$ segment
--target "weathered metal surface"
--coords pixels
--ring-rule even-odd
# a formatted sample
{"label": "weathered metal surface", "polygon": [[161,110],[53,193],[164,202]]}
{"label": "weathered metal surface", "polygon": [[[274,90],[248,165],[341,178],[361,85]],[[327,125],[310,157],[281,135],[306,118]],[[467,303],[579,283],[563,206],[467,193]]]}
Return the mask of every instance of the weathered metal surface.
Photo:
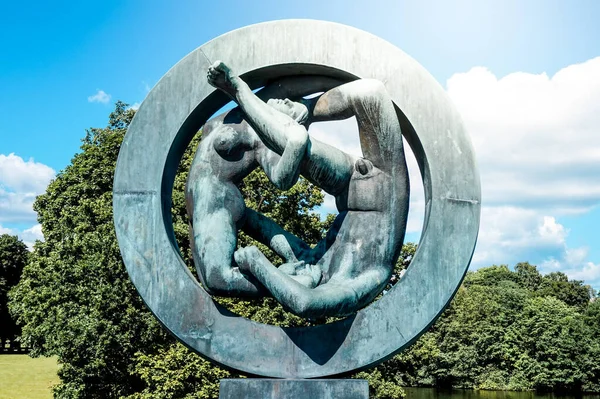
{"label": "weathered metal surface", "polygon": [[[202,46],[184,58],[163,77],[141,105],[122,144],[115,175],[113,203],[116,229],[123,258],[133,282],[146,303],[161,322],[182,342],[215,363],[250,374],[286,378],[308,378],[343,374],[370,367],[392,356],[417,338],[436,318],[450,301],[466,272],[475,246],[480,215],[480,184],[473,151],[460,117],[442,87],[416,62],[394,46],[370,34],[342,25],[322,21],[290,20],[254,25],[228,33]],[[421,241],[411,265],[401,280],[381,299],[342,321],[309,328],[282,328],[256,323],[233,314],[216,304],[190,273],[181,258],[174,238],[170,216],[170,200],[174,175],[184,149],[195,132],[228,99],[208,84],[204,72],[215,59],[231,60],[231,66],[254,87],[264,86],[269,79],[308,74],[329,76],[346,82],[360,77],[382,80],[397,108],[403,134],[419,161],[425,191],[426,211]]]}
{"label": "weathered metal surface", "polygon": [[[270,99],[266,103],[252,92],[249,86],[221,61],[209,68],[209,82],[230,96],[240,106],[223,115],[212,119],[204,125],[202,137],[191,166],[186,187],[186,202],[192,229],[192,252],[200,280],[208,293],[224,296],[253,296],[271,294],[284,308],[297,315],[312,319],[347,316],[368,305],[385,287],[391,276],[402,246],[408,212],[409,184],[400,126],[394,105],[382,82],[372,79],[360,79],[340,85],[303,103],[285,99]],[[237,186],[241,180],[260,165],[272,183],[283,190],[291,189],[301,175],[334,197],[339,214],[325,238],[313,248],[265,216],[248,209]],[[313,122],[343,119],[356,116],[363,158],[355,157],[309,136],[308,127]],[[255,246],[237,248],[237,236],[239,228],[284,258],[285,263],[278,268]]]}
{"label": "weathered metal surface", "polygon": [[219,399],[296,399],[301,398],[324,399],[368,399],[369,395],[368,383],[366,380],[352,379],[339,379],[335,380],[331,379],[316,380],[286,379],[223,379],[220,383]]}

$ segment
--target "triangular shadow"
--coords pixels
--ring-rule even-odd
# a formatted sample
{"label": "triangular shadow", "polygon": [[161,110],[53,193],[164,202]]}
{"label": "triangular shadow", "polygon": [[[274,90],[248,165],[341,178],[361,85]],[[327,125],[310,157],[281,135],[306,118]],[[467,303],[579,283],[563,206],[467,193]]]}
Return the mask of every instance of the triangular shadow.
{"label": "triangular shadow", "polygon": [[292,328],[284,329],[291,341],[314,362],[320,365],[326,364],[337,352],[341,348],[345,341],[356,317],[356,313],[342,320],[333,323],[307,328]]}

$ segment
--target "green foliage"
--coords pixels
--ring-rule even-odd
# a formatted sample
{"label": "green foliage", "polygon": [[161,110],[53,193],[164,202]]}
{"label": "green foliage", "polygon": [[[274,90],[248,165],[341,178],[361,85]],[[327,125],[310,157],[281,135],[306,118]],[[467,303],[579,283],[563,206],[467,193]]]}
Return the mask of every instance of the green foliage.
{"label": "green foliage", "polygon": [[371,398],[384,399],[401,399],[405,397],[405,392],[395,379],[385,378],[380,369],[375,367],[375,369],[365,372],[358,373],[353,377],[367,380],[369,387],[369,395]]}
{"label": "green foliage", "polygon": [[322,203],[324,196],[320,189],[302,178],[290,190],[283,192],[276,190],[262,171],[257,170],[245,178],[240,188],[248,207],[261,213],[278,223],[286,230],[300,237],[309,244],[315,244],[322,238],[325,231],[319,215],[313,209]]}
{"label": "green foliage", "polygon": [[390,281],[386,287],[386,291],[396,284],[400,279],[402,275],[409,265],[416,252],[417,245],[409,242],[403,245],[399,256],[394,268]]}
{"label": "green foliage", "polygon": [[0,345],[3,346],[6,339],[14,340],[19,334],[20,330],[10,315],[8,308],[8,294],[10,289],[18,283],[23,269],[27,262],[29,253],[25,244],[16,236],[6,234],[0,235]]}
{"label": "green foliage", "polygon": [[579,391],[594,378],[592,366],[594,362],[593,355],[590,350],[593,338],[586,327],[583,319],[575,307],[570,306],[556,298],[549,297],[534,297],[527,300],[519,318],[507,329],[506,340],[509,345],[519,348],[519,351],[513,351],[508,354],[509,361],[514,364],[513,385],[522,386],[527,389],[533,389],[545,391]]}
{"label": "green foliage", "polygon": [[529,291],[535,291],[539,288],[542,281],[542,276],[537,269],[536,266],[532,265],[527,262],[522,262],[515,265],[515,271],[518,278],[519,284]]}
{"label": "green foliage", "polygon": [[59,373],[62,383],[54,390],[57,398],[104,398],[117,397],[135,392],[144,385],[141,379],[130,374],[136,352],[148,353],[154,351],[168,340],[155,319],[146,309],[130,281],[123,265],[115,236],[112,218],[112,183],[116,160],[125,129],[134,113],[119,101],[106,129],[90,129],[83,141],[81,152],[74,156],[70,165],[51,182],[45,194],[38,197],[34,205],[46,242],[38,242],[19,283],[12,292],[11,309],[23,327],[22,340],[31,347],[33,356],[57,356],[60,366]]}
{"label": "green foliage", "polygon": [[128,397],[128,399],[150,399],[159,398],[170,399],[181,398],[185,399],[200,398],[218,398],[219,386],[219,379],[233,377],[230,373],[219,368],[204,360],[179,343],[175,343],[161,348],[154,354],[148,355],[140,353],[136,356],[134,372],[144,381],[145,386],[142,391]]}
{"label": "green foliage", "polygon": [[494,286],[501,281],[506,281],[519,282],[519,276],[510,270],[507,265],[492,266],[480,269],[476,272],[471,272],[467,274],[463,284],[468,287],[473,285],[488,286]]}
{"label": "green foliage", "polygon": [[575,306],[581,310],[585,309],[588,305],[590,300],[590,287],[583,285],[583,281],[573,280],[569,280],[565,274],[560,272],[554,272],[543,276],[539,287],[536,291],[536,295],[543,296],[552,296],[571,306]]}
{"label": "green foliage", "polygon": [[487,389],[497,389],[575,392],[600,392],[599,340],[600,305],[590,301],[590,289],[577,281],[570,281],[563,273],[552,273],[543,277],[530,263],[518,263],[513,271],[504,265],[487,267],[468,273],[450,306],[430,331],[425,334],[408,350],[386,363],[386,367],[396,373],[396,377],[402,385]]}
{"label": "green foliage", "polygon": [[584,315],[587,326],[590,328],[593,336],[600,337],[600,300],[596,299],[590,303],[586,310]]}

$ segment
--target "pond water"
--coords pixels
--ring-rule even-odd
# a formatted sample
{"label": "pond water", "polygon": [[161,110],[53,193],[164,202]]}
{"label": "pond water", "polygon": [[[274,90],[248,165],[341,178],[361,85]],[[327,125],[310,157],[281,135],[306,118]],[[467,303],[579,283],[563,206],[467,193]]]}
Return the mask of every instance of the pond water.
{"label": "pond water", "polygon": [[457,390],[440,390],[432,388],[404,388],[407,394],[406,399],[600,399],[600,395],[571,395],[555,394],[549,393],[545,394],[530,392],[504,391],[487,391],[465,390],[455,389]]}

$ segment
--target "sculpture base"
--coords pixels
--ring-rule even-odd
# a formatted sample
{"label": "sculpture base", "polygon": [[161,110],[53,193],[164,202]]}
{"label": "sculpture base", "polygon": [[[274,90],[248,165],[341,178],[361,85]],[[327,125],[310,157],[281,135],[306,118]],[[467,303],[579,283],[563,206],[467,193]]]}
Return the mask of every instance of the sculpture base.
{"label": "sculpture base", "polygon": [[368,399],[369,395],[368,384],[367,380],[353,379],[323,379],[319,380],[303,379],[257,379],[249,378],[247,379],[222,379],[220,382],[219,399],[289,399],[294,398],[329,399],[336,399],[340,398],[349,399]]}

